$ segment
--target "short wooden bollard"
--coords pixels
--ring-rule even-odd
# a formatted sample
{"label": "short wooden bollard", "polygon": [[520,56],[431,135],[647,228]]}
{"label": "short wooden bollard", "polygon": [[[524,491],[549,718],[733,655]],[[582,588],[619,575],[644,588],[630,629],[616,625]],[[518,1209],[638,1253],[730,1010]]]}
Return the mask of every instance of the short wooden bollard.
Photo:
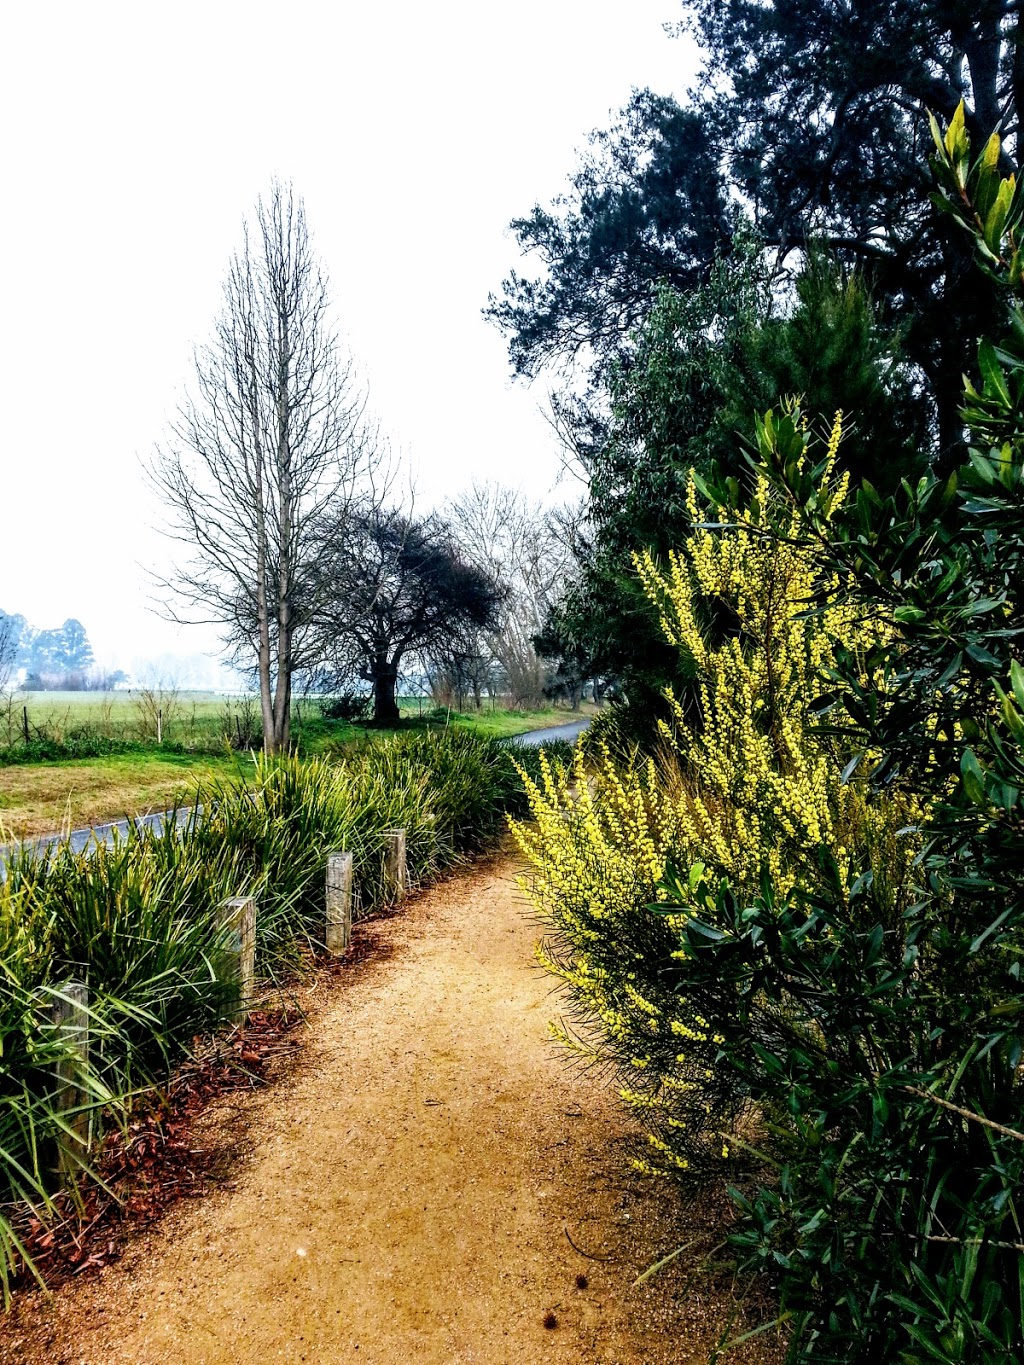
{"label": "short wooden bollard", "polygon": [[80,1170],[88,1152],[90,1120],[88,1096],[81,1082],[82,1071],[89,1065],[89,1031],[88,988],[84,983],[69,981],[59,987],[59,998],[54,1000],[51,1017],[58,1036],[69,1050],[58,1063],[56,1070],[58,1085],[55,1105],[64,1126],[58,1133],[55,1175],[65,1181]]}
{"label": "short wooden bollard", "polygon": [[254,997],[255,963],[255,937],[256,903],[254,897],[239,897],[226,900],[220,905],[221,923],[227,932],[224,948],[225,965],[224,978],[238,984],[238,1003],[234,1015],[239,1022],[245,1022]]}
{"label": "short wooden bollard", "polygon": [[335,852],[328,855],[326,882],[326,946],[328,953],[339,957],[347,950],[351,942],[353,890],[353,854],[345,852]]}
{"label": "short wooden bollard", "polygon": [[402,899],[406,894],[407,884],[406,829],[392,829],[385,832],[384,889],[384,898],[386,903],[393,903]]}

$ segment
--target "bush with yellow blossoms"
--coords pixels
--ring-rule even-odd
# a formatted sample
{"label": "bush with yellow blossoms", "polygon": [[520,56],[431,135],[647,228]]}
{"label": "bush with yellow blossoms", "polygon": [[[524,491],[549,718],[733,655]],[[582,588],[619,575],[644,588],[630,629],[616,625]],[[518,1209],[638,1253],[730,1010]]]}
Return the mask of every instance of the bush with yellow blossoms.
{"label": "bush with yellow blossoms", "polygon": [[[873,630],[836,602],[811,610],[818,565],[793,513],[762,475],[733,506],[707,506],[692,475],[686,489],[693,534],[660,566],[648,555],[636,556],[636,571],[660,615],[665,637],[681,651],[695,681],[688,698],[668,694],[673,723],[664,725],[661,752],[622,764],[600,743],[587,761],[579,749],[570,769],[544,767],[539,783],[528,783],[532,821],[513,828],[532,869],[524,884],[549,929],[538,950],[541,963],[565,985],[569,1019],[553,1026],[555,1034],[583,1059],[614,1068],[623,1098],[641,1122],[646,1140],[637,1164],[656,1172],[681,1172],[721,1157],[748,1107],[743,1085],[716,1061],[734,1006],[714,987],[691,985],[678,931],[682,916],[659,912],[669,868],[691,869],[692,876],[672,879],[671,899],[678,904],[680,890],[726,878],[735,893],[753,895],[766,877],[781,896],[815,879],[819,850],[828,849],[844,878],[867,860],[877,869],[877,891],[887,891],[889,914],[898,920],[913,845],[896,833],[915,816],[911,806],[896,798],[869,801],[859,781],[843,781],[847,754],[838,739],[824,734],[815,706],[838,648],[853,651]],[[819,485],[820,505],[839,508],[846,494],[846,477],[834,469],[842,426],[838,416],[829,438]],[[800,414],[795,410],[778,419],[800,429]]]}
{"label": "bush with yellow blossoms", "polygon": [[[763,479],[746,500],[718,476],[711,508],[690,488],[693,536],[665,566],[640,559],[643,582],[696,677],[692,693],[679,696],[661,764],[546,774],[531,795],[538,825],[520,838],[535,867],[534,896],[551,929],[541,954],[563,978],[584,1050],[616,1067],[648,1130],[648,1165],[669,1171],[729,1149],[760,1158],[733,1172],[730,1193],[737,1216],[728,1239],[739,1273],[765,1271],[778,1297],[778,1315],[756,1331],[783,1325],[793,1364],[1015,1365],[1024,1359],[1024,996],[1024,289],[1024,182],[1004,173],[1007,154],[996,134],[973,156],[962,104],[944,132],[935,123],[937,202],[967,234],[1012,305],[1005,339],[979,343],[979,379],[965,390],[971,460],[950,477],[925,476],[885,497],[865,482],[846,506],[832,467],[836,438],[819,464],[794,411],[759,424]],[[817,728],[819,689],[830,694],[829,733]]]}

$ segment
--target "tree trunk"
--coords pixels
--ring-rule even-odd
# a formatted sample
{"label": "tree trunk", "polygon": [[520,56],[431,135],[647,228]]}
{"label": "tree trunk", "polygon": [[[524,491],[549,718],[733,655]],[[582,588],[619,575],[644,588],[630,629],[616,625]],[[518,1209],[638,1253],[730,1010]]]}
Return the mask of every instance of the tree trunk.
{"label": "tree trunk", "polygon": [[265,754],[273,753],[274,727],[274,714],[271,681],[271,650],[268,605],[266,589],[266,541],[265,528],[261,508],[258,516],[257,533],[258,544],[257,557],[257,584],[258,668],[262,721],[263,750]]}
{"label": "tree trunk", "polygon": [[933,469],[939,477],[945,477],[961,466],[967,458],[964,423],[960,413],[963,396],[963,374],[966,367],[962,348],[957,339],[947,338],[943,341],[938,373],[939,377],[935,388],[938,435],[938,450]]}
{"label": "tree trunk", "polygon": [[399,721],[400,713],[396,698],[398,668],[385,658],[374,659],[372,674],[374,705],[373,721],[378,724],[393,724]]}
{"label": "tree trunk", "polygon": [[966,30],[964,47],[970,74],[973,110],[968,120],[973,142],[979,149],[1003,120],[999,91],[1000,79],[1000,60],[1003,35],[1001,31],[1003,21],[1001,16],[993,16],[984,21],[975,20]]}
{"label": "tree trunk", "polygon": [[291,352],[289,317],[283,299],[278,311],[278,363],[276,405],[277,440],[276,469],[278,512],[279,557],[276,588],[277,628],[277,666],[275,683],[273,745],[274,752],[287,751],[290,741],[290,698],[292,665],[291,572],[294,556],[293,523],[292,454],[289,437],[291,386],[290,368]]}
{"label": "tree trunk", "polygon": [[[1013,34],[1012,78],[1014,121],[1017,125],[1024,116],[1024,14],[1019,14]],[[1016,131],[1014,139],[1015,161],[1020,163],[1024,146],[1024,137],[1020,131]]]}

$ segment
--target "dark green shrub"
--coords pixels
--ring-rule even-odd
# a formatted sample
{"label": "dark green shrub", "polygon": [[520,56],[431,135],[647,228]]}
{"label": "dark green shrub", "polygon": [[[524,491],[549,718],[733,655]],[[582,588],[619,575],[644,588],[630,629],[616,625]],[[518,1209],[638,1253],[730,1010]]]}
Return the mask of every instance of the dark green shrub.
{"label": "dark green shrub", "polygon": [[317,704],[323,719],[351,723],[368,720],[372,714],[373,700],[371,694],[346,692],[329,697],[320,698]]}

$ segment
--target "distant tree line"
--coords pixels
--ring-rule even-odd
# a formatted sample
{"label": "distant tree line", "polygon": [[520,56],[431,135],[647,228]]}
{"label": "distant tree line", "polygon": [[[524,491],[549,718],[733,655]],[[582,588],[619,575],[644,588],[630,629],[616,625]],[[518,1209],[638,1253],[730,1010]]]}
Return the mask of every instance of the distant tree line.
{"label": "distant tree line", "polygon": [[86,630],[80,621],[70,617],[59,627],[41,630],[32,626],[22,614],[0,611],[0,688],[19,678],[27,690],[106,690],[124,677],[121,673],[97,669]]}

